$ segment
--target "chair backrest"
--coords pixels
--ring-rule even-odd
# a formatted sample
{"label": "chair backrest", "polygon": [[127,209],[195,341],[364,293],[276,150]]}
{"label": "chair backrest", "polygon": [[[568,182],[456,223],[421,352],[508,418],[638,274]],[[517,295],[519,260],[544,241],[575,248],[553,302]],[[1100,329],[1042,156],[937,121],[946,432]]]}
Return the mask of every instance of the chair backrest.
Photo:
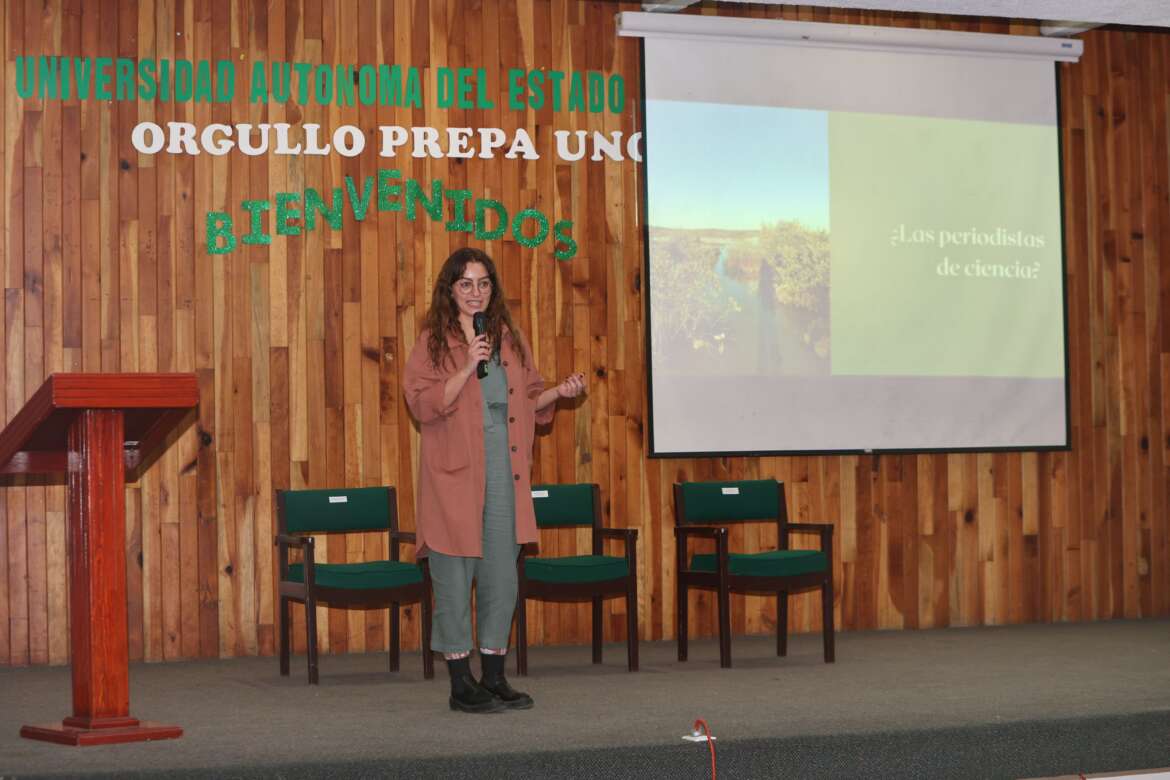
{"label": "chair backrest", "polygon": [[591,482],[577,484],[541,484],[532,486],[532,494],[538,528],[568,527],[581,526],[600,527],[600,510],[599,487]]}
{"label": "chair backrest", "polygon": [[396,492],[393,487],[371,487],[367,488],[351,488],[277,491],[277,512],[280,532],[293,534],[397,530]]}
{"label": "chair backrest", "polygon": [[773,479],[707,482],[674,483],[675,512],[676,525],[706,525],[756,521],[772,521],[782,525],[787,523],[787,512],[783,484]]}

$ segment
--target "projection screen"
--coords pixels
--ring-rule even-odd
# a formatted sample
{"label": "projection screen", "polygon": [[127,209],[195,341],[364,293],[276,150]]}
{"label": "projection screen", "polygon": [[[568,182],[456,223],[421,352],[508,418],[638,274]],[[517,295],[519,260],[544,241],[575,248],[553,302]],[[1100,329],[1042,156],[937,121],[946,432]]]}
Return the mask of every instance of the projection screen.
{"label": "projection screen", "polygon": [[714,34],[690,34],[686,17],[646,20],[667,32],[635,31],[648,14],[621,14],[620,32],[643,36],[651,453],[668,455],[1066,447],[1068,430],[1059,142],[1054,61],[1076,59],[1082,43],[995,35],[695,17],[694,25],[718,24]]}

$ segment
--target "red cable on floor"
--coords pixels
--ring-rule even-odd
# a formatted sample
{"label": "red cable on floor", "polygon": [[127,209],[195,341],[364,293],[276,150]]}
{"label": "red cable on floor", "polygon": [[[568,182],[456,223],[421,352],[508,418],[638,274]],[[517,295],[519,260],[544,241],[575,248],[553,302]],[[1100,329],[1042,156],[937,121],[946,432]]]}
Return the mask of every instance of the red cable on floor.
{"label": "red cable on floor", "polygon": [[716,756],[715,752],[714,741],[710,734],[706,721],[700,718],[695,720],[693,728],[696,735],[702,727],[702,733],[707,739],[707,743],[710,749],[711,763],[711,776],[712,780],[716,780]]}

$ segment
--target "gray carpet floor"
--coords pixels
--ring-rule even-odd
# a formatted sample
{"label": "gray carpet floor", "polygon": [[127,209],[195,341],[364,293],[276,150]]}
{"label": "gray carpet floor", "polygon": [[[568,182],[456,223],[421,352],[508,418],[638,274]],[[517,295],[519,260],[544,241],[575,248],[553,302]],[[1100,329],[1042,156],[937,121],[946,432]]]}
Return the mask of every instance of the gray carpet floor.
{"label": "gray carpet floor", "polygon": [[[850,734],[879,746],[898,743],[899,735],[933,733],[938,740],[964,729],[985,730],[947,775],[981,777],[979,744],[1005,740],[1022,750],[1045,739],[1042,724],[1114,717],[1118,729],[1141,728],[1166,736],[1166,760],[1145,766],[1170,766],[1170,620],[838,634],[836,664],[822,663],[819,635],[793,636],[788,657],[776,658],[771,637],[737,637],[733,643],[734,669],[720,670],[714,641],[692,641],[688,663],[676,662],[674,642],[642,643],[640,673],[626,673],[624,644],[606,645],[604,665],[590,665],[588,647],[532,648],[527,678],[510,677],[537,700],[534,709],[479,717],[449,711],[444,666],[436,663],[436,680],[423,680],[419,654],[403,654],[401,673],[387,673],[385,654],[322,657],[320,686],[306,685],[304,656],[294,657],[292,677],[280,678],[274,657],[131,665],[131,713],[137,718],[184,727],[182,739],[78,749],[20,739],[20,725],[57,722],[71,709],[69,668],[0,669],[0,777],[169,771],[197,776],[244,776],[241,766],[288,776],[312,775],[311,767],[362,767],[355,775],[394,776],[394,760],[410,759],[415,767],[431,766],[434,776],[460,774],[442,762],[474,755],[526,756],[537,765],[567,751],[584,751],[600,758],[625,749],[652,765],[656,755],[669,756],[673,766],[694,763],[694,777],[710,776],[706,746],[682,742],[696,717],[705,719],[729,758],[737,744],[744,751],[775,751],[778,738],[807,746],[811,756]],[[848,776],[850,771],[831,767],[819,776]],[[1061,771],[1140,768],[1075,766]]]}

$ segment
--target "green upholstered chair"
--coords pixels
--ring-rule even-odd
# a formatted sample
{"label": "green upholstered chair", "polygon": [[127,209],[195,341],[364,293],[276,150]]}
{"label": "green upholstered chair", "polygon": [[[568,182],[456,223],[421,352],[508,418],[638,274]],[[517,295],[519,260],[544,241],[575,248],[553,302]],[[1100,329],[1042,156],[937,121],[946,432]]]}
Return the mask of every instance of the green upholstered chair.
{"label": "green upholstered chair", "polygon": [[[319,601],[333,607],[364,609],[388,605],[390,614],[389,671],[399,670],[399,603],[420,601],[424,677],[433,678],[433,657],[430,651],[431,603],[430,577],[426,567],[400,560],[399,546],[402,542],[415,543],[415,534],[399,531],[395,488],[389,487],[280,491],[276,492],[278,531],[275,542],[279,550],[279,588],[280,674],[289,675],[290,633],[290,601],[305,603],[309,684],[318,684],[318,663],[316,633],[316,606]],[[388,535],[389,560],[342,563],[316,563],[313,533],[365,533],[384,530]],[[302,562],[290,563],[289,550],[294,547],[303,550]]]}
{"label": "green upholstered chair", "polygon": [[[678,659],[687,661],[688,617],[688,589],[693,588],[713,589],[717,592],[720,664],[724,669],[731,666],[730,592],[774,593],[778,596],[777,621],[777,656],[787,654],[788,595],[797,590],[820,588],[822,597],[824,661],[834,662],[832,524],[789,523],[783,484],[772,479],[722,482],[687,482],[674,484],[677,586]],[[776,522],[779,549],[754,553],[733,553],[728,550],[728,524],[755,521]],[[820,550],[790,549],[789,538],[793,531],[820,534]],[[694,538],[714,540],[715,553],[696,554],[688,561],[688,540]]]}
{"label": "green upholstered chair", "polygon": [[[527,675],[527,600],[592,600],[592,661],[596,664],[602,662],[602,602],[605,597],[622,596],[626,597],[628,670],[638,670],[638,617],[636,547],[637,529],[602,528],[600,491],[596,484],[533,485],[532,492],[538,529],[552,529],[590,527],[592,531],[592,554],[556,557],[530,556],[522,549],[518,563],[519,583],[517,614],[517,673]],[[624,544],[623,556],[603,555],[603,543],[606,538],[622,540]]]}

